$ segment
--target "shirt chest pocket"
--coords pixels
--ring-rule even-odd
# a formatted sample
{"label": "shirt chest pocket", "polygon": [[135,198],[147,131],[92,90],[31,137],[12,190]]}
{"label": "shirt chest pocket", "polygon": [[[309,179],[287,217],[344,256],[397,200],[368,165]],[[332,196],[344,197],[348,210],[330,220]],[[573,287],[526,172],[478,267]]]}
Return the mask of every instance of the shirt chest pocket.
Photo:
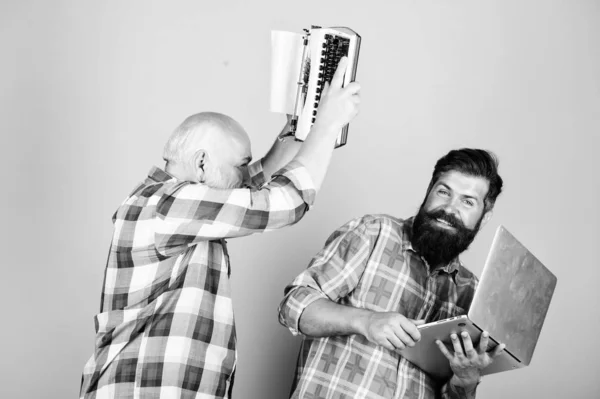
{"label": "shirt chest pocket", "polygon": [[384,312],[397,312],[409,318],[415,318],[425,303],[423,290],[415,280],[400,265],[396,264],[391,267],[389,265],[380,263],[374,268],[370,272],[369,268],[362,277],[358,287],[361,296],[360,301],[367,308],[375,311]]}

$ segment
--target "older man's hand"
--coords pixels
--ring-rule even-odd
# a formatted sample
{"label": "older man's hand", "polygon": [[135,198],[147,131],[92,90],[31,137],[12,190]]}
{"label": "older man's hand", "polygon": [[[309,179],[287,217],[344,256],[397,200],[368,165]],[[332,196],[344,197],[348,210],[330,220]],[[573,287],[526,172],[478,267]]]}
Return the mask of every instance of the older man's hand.
{"label": "older man's hand", "polygon": [[348,66],[348,57],[342,57],[333,76],[330,84],[325,83],[319,104],[315,124],[326,129],[332,129],[337,131],[347,124],[358,114],[360,101],[360,85],[356,82],[352,82],[342,87],[344,75]]}
{"label": "older man's hand", "polygon": [[490,352],[486,351],[489,341],[489,333],[483,332],[477,349],[474,348],[472,341],[467,331],[462,331],[461,336],[463,345],[462,346],[459,338],[456,333],[450,335],[454,351],[452,354],[441,341],[437,339],[436,343],[440,350],[449,361],[452,370],[454,374],[452,384],[459,386],[466,386],[478,384],[482,370],[490,365],[493,361],[504,349],[506,345],[502,344],[497,346]]}

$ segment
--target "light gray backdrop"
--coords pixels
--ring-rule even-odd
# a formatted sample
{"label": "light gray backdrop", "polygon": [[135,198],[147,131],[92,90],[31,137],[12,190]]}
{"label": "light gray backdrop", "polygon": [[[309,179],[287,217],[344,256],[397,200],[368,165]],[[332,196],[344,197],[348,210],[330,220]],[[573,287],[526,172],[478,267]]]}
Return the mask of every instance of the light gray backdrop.
{"label": "light gray backdrop", "polygon": [[491,149],[501,158],[500,170],[506,184],[494,216],[463,259],[479,276],[495,228],[502,222],[558,276],[558,287],[530,368],[487,377],[479,392],[479,398],[598,398],[599,265],[598,148],[600,129],[600,1],[487,1],[465,0],[333,1],[5,1],[0,2],[0,129],[3,138],[2,253],[0,397],[7,398],[76,398],[83,366],[92,352],[94,335],[93,315],[98,311],[103,272],[112,228],[110,218],[121,201],[152,165],[161,165],[161,149],[170,132],[188,115],[205,109],[228,113],[244,125],[252,138],[255,158],[266,153],[285,117],[268,113],[270,29],[299,31],[312,25],[352,27],[364,37],[357,78],[362,85],[362,111],[350,128],[348,146],[338,150],[315,206],[300,224],[278,232],[231,240],[232,274],[240,356],[234,396],[244,399],[287,398],[300,341],[278,324],[276,311],[284,286],[303,269],[334,229],[351,218],[367,213],[388,213],[402,217],[413,215],[422,199],[435,161],[450,149],[467,146]]}

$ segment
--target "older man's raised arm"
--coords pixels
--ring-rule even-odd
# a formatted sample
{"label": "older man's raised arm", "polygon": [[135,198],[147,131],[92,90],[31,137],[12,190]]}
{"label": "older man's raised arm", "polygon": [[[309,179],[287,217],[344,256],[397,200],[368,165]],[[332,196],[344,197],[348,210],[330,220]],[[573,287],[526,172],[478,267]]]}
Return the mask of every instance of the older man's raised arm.
{"label": "older man's raised arm", "polygon": [[[290,137],[282,141],[277,140],[262,160],[263,173],[266,180],[273,174],[292,160],[300,161],[308,170],[318,190],[321,185],[331,158],[337,136],[341,128],[351,121],[358,114],[360,84],[353,82],[342,88],[343,78],[348,65],[348,57],[342,57],[330,84],[325,86],[319,107],[316,120],[309,134],[304,142],[299,142]],[[289,119],[281,133],[289,130]]]}

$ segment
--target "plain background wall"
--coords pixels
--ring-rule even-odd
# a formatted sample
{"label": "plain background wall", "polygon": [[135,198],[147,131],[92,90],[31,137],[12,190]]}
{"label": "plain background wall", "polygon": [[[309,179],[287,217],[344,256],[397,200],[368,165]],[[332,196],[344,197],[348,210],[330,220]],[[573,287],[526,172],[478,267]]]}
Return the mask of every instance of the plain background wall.
{"label": "plain background wall", "polygon": [[335,228],[352,218],[367,213],[389,213],[403,218],[414,214],[423,197],[435,161],[450,149],[467,146],[491,149],[501,158],[500,171],[506,183],[494,216],[462,259],[479,276],[496,226],[503,223],[558,276],[558,286],[530,368],[486,377],[479,391],[479,398],[599,398],[599,279],[598,153],[600,129],[600,2],[567,0],[511,1],[277,1],[21,1],[0,1],[0,130],[2,134],[2,253],[0,398],[65,398],[78,396],[82,368],[93,350],[94,328],[114,210],[152,165],[161,165],[162,146],[173,129],[188,115],[205,109],[228,113],[245,126],[252,139],[255,158],[266,153],[286,118],[268,112],[270,30],[300,31],[313,25],[352,27],[364,37],[357,76],[362,86],[362,111],[351,125],[348,145],[338,150],[315,206],[298,225],[276,232],[231,240],[232,274],[239,343],[239,366],[234,397],[245,399],[287,398],[300,341],[277,323],[277,310],[284,286],[303,269]]}

